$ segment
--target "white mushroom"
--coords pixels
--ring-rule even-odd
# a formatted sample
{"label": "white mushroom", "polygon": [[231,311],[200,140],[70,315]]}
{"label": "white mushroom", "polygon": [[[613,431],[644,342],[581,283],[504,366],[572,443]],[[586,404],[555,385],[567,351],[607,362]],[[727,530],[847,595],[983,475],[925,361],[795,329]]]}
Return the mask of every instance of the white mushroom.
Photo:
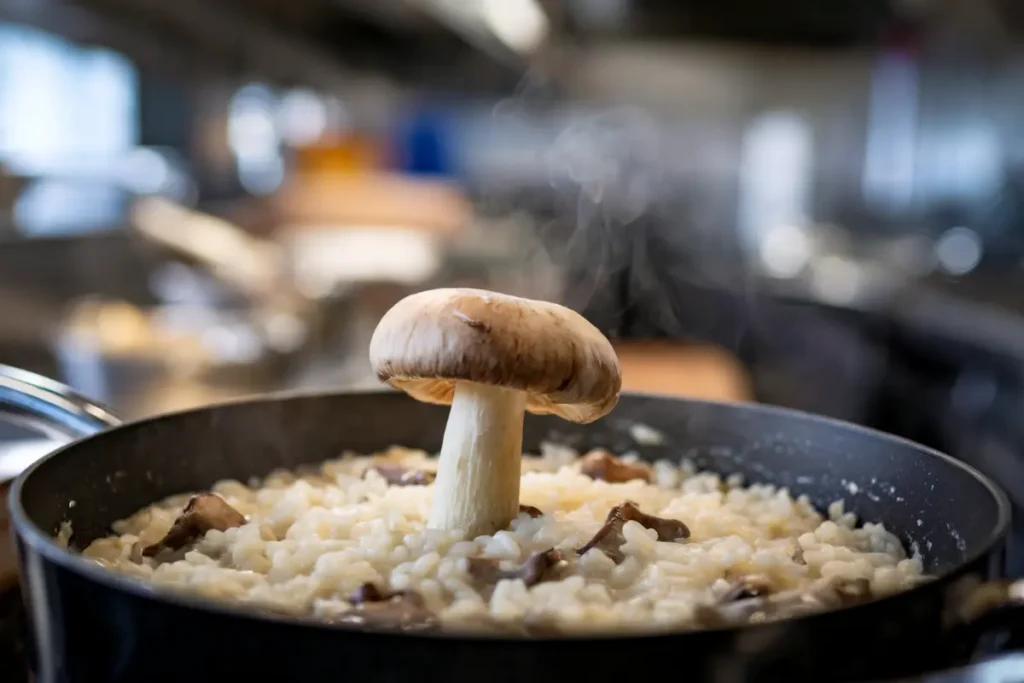
{"label": "white mushroom", "polygon": [[417,293],[398,302],[379,322],[370,344],[370,362],[379,379],[422,401],[451,405],[440,457],[428,527],[464,531],[473,537],[504,529],[518,514],[524,410],[537,414],[553,414],[574,422],[589,423],[605,415],[617,404],[621,381],[618,361],[610,342],[581,315],[559,305],[471,289],[439,289]]}

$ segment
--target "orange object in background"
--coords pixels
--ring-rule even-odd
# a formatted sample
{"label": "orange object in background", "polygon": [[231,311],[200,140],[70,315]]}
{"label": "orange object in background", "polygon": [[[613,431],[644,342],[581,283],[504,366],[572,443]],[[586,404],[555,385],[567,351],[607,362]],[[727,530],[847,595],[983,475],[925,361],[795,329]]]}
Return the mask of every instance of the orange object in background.
{"label": "orange object in background", "polygon": [[371,138],[356,136],[350,136],[339,140],[325,140],[313,145],[296,150],[295,162],[297,173],[314,175],[323,174],[363,173],[379,170],[385,165],[387,154],[382,145]]}
{"label": "orange object in background", "polygon": [[622,341],[614,344],[619,357],[623,378],[623,390],[673,395],[700,399],[739,402],[754,401],[751,379],[742,364],[736,357],[719,347],[658,341]]}
{"label": "orange object in background", "polygon": [[471,221],[473,209],[459,188],[444,181],[383,172],[358,173],[335,172],[295,174],[269,200],[286,229],[337,229],[349,226],[375,226],[422,230],[448,236],[455,234]]}

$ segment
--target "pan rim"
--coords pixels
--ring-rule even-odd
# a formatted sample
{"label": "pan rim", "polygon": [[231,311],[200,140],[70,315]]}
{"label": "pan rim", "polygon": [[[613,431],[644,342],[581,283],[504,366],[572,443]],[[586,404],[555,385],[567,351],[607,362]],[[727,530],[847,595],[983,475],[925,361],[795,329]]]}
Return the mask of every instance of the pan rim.
{"label": "pan rim", "polygon": [[892,604],[958,575],[992,551],[1007,535],[1011,519],[1011,506],[1007,494],[990,478],[972,466],[945,453],[905,438],[846,421],[785,407],[749,402],[731,402],[688,398],[649,392],[623,392],[621,396],[627,398],[667,400],[683,406],[700,405],[719,410],[739,410],[817,423],[912,448],[936,458],[972,477],[986,489],[996,506],[996,521],[987,538],[965,559],[923,584],[862,604],[768,623],[709,629],[589,634],[528,638],[498,634],[403,632],[379,628],[318,623],[307,618],[262,612],[246,606],[220,602],[173,591],[161,591],[141,580],[103,567],[59,546],[52,537],[32,521],[22,503],[22,493],[26,483],[37,469],[81,443],[101,438],[109,432],[142,426],[148,423],[229,407],[338,396],[358,396],[403,393],[388,387],[348,391],[307,390],[274,392],[224,401],[135,420],[63,445],[39,459],[17,477],[11,486],[8,506],[16,539],[61,568],[110,589],[125,592],[139,599],[226,617],[267,623],[272,625],[357,636],[385,635],[398,638],[450,641],[473,641],[511,644],[522,643],[549,645],[674,637],[774,628],[794,622],[808,623],[837,614]]}

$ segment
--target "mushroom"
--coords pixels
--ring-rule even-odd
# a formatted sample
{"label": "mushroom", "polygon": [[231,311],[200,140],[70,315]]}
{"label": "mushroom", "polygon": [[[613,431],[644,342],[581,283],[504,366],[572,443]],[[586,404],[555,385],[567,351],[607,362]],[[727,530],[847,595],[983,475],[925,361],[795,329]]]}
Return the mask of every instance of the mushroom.
{"label": "mushroom", "polygon": [[483,583],[492,587],[500,581],[508,579],[521,579],[528,588],[554,577],[555,569],[565,562],[560,552],[552,548],[545,551],[532,553],[521,566],[513,570],[502,570],[498,559],[478,557],[467,558],[467,571],[474,578]]}
{"label": "mushroom", "polygon": [[389,463],[376,465],[367,469],[366,473],[373,471],[383,478],[389,486],[419,486],[428,485],[434,481],[435,476],[434,472],[409,468],[402,465]]}
{"label": "mushroom", "polygon": [[395,592],[383,591],[372,583],[365,583],[349,597],[349,602],[353,605],[352,609],[333,619],[328,623],[362,625],[399,629],[405,631],[428,631],[436,629],[439,624],[435,615],[427,609],[423,597],[414,591],[401,591]]}
{"label": "mushroom", "polygon": [[598,548],[617,564],[623,560],[624,556],[620,548],[625,542],[622,531],[626,522],[635,521],[644,527],[656,531],[659,541],[673,542],[690,537],[690,529],[681,521],[650,515],[642,512],[636,504],[631,501],[626,501],[610,510],[603,525],[588,542],[577,550],[577,555],[584,555],[593,548]]}
{"label": "mushroom", "polygon": [[524,412],[552,414],[577,423],[589,423],[607,414],[617,403],[622,380],[617,358],[609,341],[581,315],[559,305],[473,289],[437,289],[410,295],[396,304],[381,318],[370,343],[370,362],[378,378],[422,401],[451,406],[439,459],[432,505],[427,522],[428,528],[465,531],[470,537],[491,534],[506,527],[518,515]]}
{"label": "mushroom", "polygon": [[[697,623],[706,628],[737,625],[754,621],[755,615],[762,620],[770,621],[860,604],[870,601],[873,597],[869,582],[864,579],[838,579],[824,580],[811,589],[796,589],[773,593],[769,590],[755,595],[745,595],[729,601],[732,591],[728,592],[713,605],[698,607],[696,611]],[[771,589],[766,583],[760,588]]]}
{"label": "mushroom", "polygon": [[520,504],[518,508],[518,514],[525,514],[531,518],[536,518],[540,517],[544,515],[543,511],[536,507],[528,505]]}
{"label": "mushroom", "polygon": [[719,604],[725,604],[753,598],[764,597],[774,592],[774,587],[771,581],[767,577],[759,575],[749,575],[742,578],[734,583],[718,600]]}
{"label": "mushroom", "polygon": [[581,473],[593,479],[601,480],[611,483],[622,483],[637,479],[647,483],[651,482],[652,474],[651,467],[642,463],[630,463],[616,457],[604,449],[595,449],[581,459]]}
{"label": "mushroom", "polygon": [[246,521],[245,517],[217,495],[210,493],[200,493],[190,499],[165,536],[159,541],[142,549],[142,557],[154,557],[164,549],[177,550],[202,537],[208,532],[215,529],[221,531],[244,525]]}

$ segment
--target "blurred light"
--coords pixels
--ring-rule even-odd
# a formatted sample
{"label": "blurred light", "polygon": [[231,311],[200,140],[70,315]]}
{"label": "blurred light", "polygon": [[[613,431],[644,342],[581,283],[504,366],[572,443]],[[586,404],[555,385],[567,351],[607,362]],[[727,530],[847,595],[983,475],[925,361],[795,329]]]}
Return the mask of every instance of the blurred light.
{"label": "blurred light", "polygon": [[0,155],[15,172],[26,175],[63,174],[91,161],[111,157],[132,145],[137,136],[137,73],[128,58],[106,50],[81,48],[54,35],[26,26],[0,23]]}
{"label": "blurred light", "polygon": [[940,266],[943,270],[952,275],[964,275],[973,270],[981,260],[982,252],[982,246],[979,238],[975,232],[965,227],[954,227],[943,234],[936,243],[935,252]]}
{"label": "blurred light", "polygon": [[193,200],[197,189],[185,170],[180,157],[173,149],[137,147],[128,151],[113,168],[114,174],[119,178],[121,185],[133,193],[141,195],[158,195],[182,202]]}
{"label": "blurred light", "polygon": [[830,255],[822,258],[814,264],[811,282],[812,289],[817,296],[827,302],[839,305],[851,304],[861,292],[864,281],[863,271],[857,263],[836,255]]}
{"label": "blurred light", "polygon": [[239,182],[246,191],[252,194],[263,195],[270,194],[279,188],[284,180],[285,172],[284,159],[278,154],[268,159],[252,163],[247,160],[240,159],[238,168]]}
{"label": "blurred light", "polygon": [[271,150],[275,150],[278,142],[272,116],[268,111],[251,110],[235,112],[232,116],[229,123],[229,138],[232,147],[238,157],[246,159],[264,159],[270,156]]}
{"label": "blurred light", "polygon": [[170,186],[172,182],[172,174],[169,162],[158,152],[151,149],[139,147],[132,150],[126,155],[121,172],[122,183],[132,191],[141,194],[157,194]]}
{"label": "blurred light", "polygon": [[279,352],[288,352],[299,348],[306,338],[307,334],[307,329],[303,321],[294,315],[279,312],[272,315],[264,321],[263,329],[269,347]]}
{"label": "blurred light", "polygon": [[262,352],[260,341],[253,331],[236,326],[220,325],[211,327],[203,332],[202,337],[203,344],[210,350],[214,357],[218,360],[239,363],[249,363],[257,361],[260,357]]}
{"label": "blurred light", "polygon": [[282,98],[278,112],[278,123],[282,140],[293,146],[304,146],[317,141],[323,136],[328,126],[328,104],[313,92],[306,90],[296,90],[289,93]]}
{"label": "blurred light", "polygon": [[421,284],[437,273],[442,264],[442,256],[436,238],[419,230],[379,226],[368,227],[346,226],[334,230],[321,226],[307,228],[297,225],[289,227],[289,240],[298,286],[303,293],[311,297],[325,296],[339,286],[356,282],[377,281],[398,282],[411,285]]}
{"label": "blurred light", "polygon": [[102,341],[104,348],[122,352],[126,352],[144,345],[150,340],[150,330],[148,318],[142,311],[133,305],[123,302],[110,302],[99,306],[93,322],[95,331]]}
{"label": "blurred light", "polygon": [[810,241],[804,230],[797,226],[789,225],[781,225],[769,229],[763,237],[760,247],[760,257],[765,269],[770,275],[780,278],[792,278],[796,276],[806,267],[811,255],[811,248]]}
{"label": "blurred light", "polygon": [[23,234],[36,236],[66,234],[78,234],[105,229],[120,220],[123,208],[123,191],[112,185],[100,185],[53,178],[36,180],[27,186],[20,194],[14,208],[14,222]]}
{"label": "blurred light", "polygon": [[260,84],[250,84],[238,90],[230,103],[228,127],[229,143],[237,158],[239,182],[246,191],[255,194],[269,194],[278,188],[283,181],[285,172],[284,163],[280,150],[280,140],[275,118],[276,98],[269,88]]}
{"label": "blurred light", "polygon": [[546,37],[548,30],[547,16],[535,0],[479,0],[479,9],[483,19],[493,34],[509,47],[520,53],[530,53],[537,49]]}
{"label": "blurred light", "polygon": [[912,199],[915,185],[915,158],[917,151],[919,88],[919,67],[912,57],[897,50],[882,52],[872,74],[867,136],[861,182],[863,195],[873,205],[892,211],[905,209]]}
{"label": "blurred light", "polygon": [[278,152],[279,140],[273,115],[275,102],[273,94],[266,86],[252,84],[239,89],[233,97],[229,109],[228,134],[229,144],[239,160],[257,161],[272,159]]}
{"label": "blurred light", "polygon": [[799,225],[804,223],[809,212],[812,176],[813,144],[810,126],[803,117],[788,111],[771,111],[757,117],[744,133],[739,181],[738,216],[740,236],[743,246],[750,250],[759,250],[765,234],[781,225]]}
{"label": "blurred light", "polygon": [[151,291],[161,300],[172,304],[181,303],[208,303],[211,297],[207,286],[196,271],[181,263],[170,261],[155,269],[149,279]]}

